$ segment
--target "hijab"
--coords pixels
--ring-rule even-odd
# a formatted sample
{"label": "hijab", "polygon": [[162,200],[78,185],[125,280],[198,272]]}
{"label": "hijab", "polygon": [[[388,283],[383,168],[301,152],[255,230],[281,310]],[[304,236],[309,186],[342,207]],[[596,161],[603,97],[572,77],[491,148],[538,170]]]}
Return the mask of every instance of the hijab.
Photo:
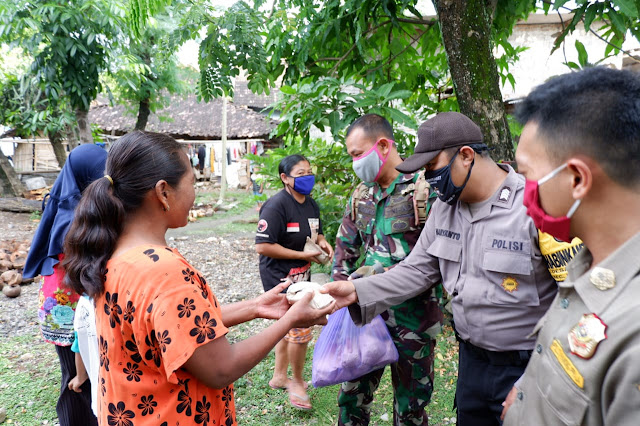
{"label": "hijab", "polygon": [[25,265],[23,275],[26,279],[41,275],[47,276],[54,274],[53,267],[59,262],[58,257],[62,252],[64,240],[74,216],[74,210],[80,200],[83,190],[93,181],[103,177],[107,156],[106,150],[94,144],[85,144],[73,149],[56,180],[50,192],[43,201],[43,214],[39,225],[33,238]]}

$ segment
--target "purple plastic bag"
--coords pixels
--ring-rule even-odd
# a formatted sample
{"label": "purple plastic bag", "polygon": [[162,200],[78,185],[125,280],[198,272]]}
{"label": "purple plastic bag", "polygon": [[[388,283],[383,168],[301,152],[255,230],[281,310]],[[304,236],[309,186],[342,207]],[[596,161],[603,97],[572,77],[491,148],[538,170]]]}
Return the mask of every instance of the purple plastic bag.
{"label": "purple plastic bag", "polygon": [[378,314],[371,323],[360,327],[354,324],[346,307],[330,315],[327,324],[321,332],[314,349],[312,369],[312,383],[314,387],[320,387],[332,385],[356,379],[370,372],[383,367],[398,360],[398,353],[383,319]]}

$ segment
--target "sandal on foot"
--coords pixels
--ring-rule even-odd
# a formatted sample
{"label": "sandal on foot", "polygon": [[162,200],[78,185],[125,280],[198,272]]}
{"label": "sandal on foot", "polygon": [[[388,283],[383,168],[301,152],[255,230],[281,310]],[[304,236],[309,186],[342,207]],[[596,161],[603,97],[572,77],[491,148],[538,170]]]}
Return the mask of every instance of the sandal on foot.
{"label": "sandal on foot", "polygon": [[289,402],[293,407],[301,410],[308,411],[312,409],[309,396],[308,395],[302,396],[295,393],[289,391]]}
{"label": "sandal on foot", "polygon": [[[271,389],[276,390],[283,390],[287,389],[287,386],[276,386],[272,384],[272,381],[269,381],[268,384]],[[304,382],[304,386],[305,390],[308,389],[308,383],[306,382]],[[287,379],[288,383],[288,385],[291,381],[291,379]]]}

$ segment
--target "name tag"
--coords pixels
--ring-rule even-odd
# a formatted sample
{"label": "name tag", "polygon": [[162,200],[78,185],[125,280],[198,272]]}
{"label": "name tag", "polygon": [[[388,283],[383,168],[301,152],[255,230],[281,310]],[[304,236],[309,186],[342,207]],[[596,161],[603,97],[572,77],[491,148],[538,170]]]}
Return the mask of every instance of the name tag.
{"label": "name tag", "polygon": [[459,241],[461,237],[460,233],[445,229],[440,228],[436,228],[436,235],[448,238]]}
{"label": "name tag", "polygon": [[502,249],[512,251],[524,251],[524,242],[520,241],[513,241],[502,239],[496,239],[494,238],[492,242],[491,247],[492,248]]}

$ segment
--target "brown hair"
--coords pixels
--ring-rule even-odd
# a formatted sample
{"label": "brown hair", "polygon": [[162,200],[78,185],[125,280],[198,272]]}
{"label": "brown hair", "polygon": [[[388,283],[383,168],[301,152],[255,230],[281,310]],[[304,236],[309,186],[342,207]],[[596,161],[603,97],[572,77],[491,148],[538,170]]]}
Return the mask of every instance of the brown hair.
{"label": "brown hair", "polygon": [[159,180],[164,180],[173,187],[177,186],[180,180],[188,170],[182,155],[183,151],[179,143],[169,136],[157,133],[134,131],[118,139],[109,150],[106,165],[106,174],[112,179],[102,178],[90,184],[84,192],[75,212],[75,216],[65,240],[64,247],[65,256],[63,264],[66,273],[65,282],[79,294],[86,292],[90,297],[95,298],[103,293],[107,261],[112,255],[128,215],[140,208],[148,191],[153,189]]}

